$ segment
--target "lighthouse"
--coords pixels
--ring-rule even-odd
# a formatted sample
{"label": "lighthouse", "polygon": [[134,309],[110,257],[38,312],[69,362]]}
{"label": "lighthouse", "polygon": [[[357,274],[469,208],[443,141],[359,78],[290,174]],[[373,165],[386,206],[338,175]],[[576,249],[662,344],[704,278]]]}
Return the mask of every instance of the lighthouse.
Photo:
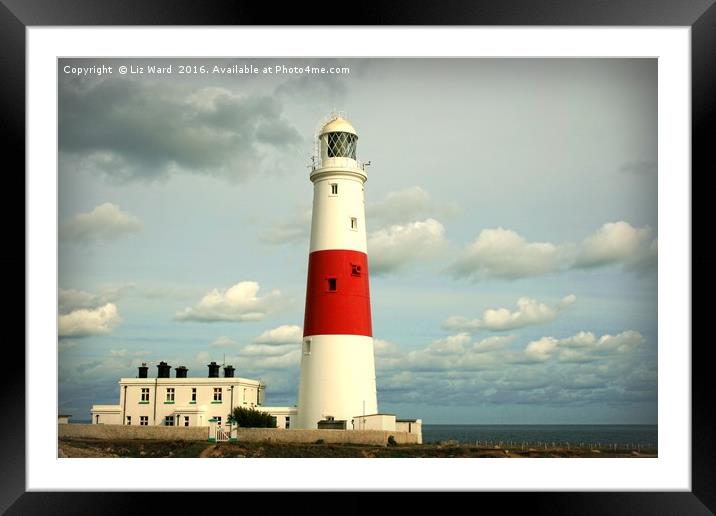
{"label": "lighthouse", "polygon": [[365,168],[356,158],[358,134],[351,124],[342,116],[332,116],[317,133],[317,151],[311,170],[310,179],[314,186],[313,204],[298,403],[297,428],[315,429],[321,420],[345,421],[349,430],[354,417],[377,413],[377,401],[369,287],[369,272],[367,252],[364,186],[367,179]]}

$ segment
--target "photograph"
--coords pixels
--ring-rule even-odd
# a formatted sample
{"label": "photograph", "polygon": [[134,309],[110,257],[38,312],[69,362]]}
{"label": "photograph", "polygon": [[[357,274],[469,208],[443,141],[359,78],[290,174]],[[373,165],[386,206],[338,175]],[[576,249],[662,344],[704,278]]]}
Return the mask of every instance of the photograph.
{"label": "photograph", "polygon": [[57,457],[62,461],[77,458],[607,458],[654,459],[659,457],[658,169],[659,63],[656,57],[342,57],[61,57],[57,59]]}

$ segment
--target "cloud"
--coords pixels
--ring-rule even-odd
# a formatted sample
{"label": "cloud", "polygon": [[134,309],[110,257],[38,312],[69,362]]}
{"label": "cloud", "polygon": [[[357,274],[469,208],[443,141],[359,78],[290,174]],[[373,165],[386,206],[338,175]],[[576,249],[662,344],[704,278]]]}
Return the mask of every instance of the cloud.
{"label": "cloud", "polygon": [[210,345],[210,347],[215,348],[222,348],[229,347],[237,345],[237,342],[230,338],[226,336],[220,336],[214,340]]}
{"label": "cloud", "polygon": [[529,242],[514,231],[501,228],[482,230],[476,240],[467,246],[449,268],[456,278],[470,278],[474,280],[489,279],[513,279],[538,276],[570,269],[583,269],[607,266],[621,265],[628,269],[645,269],[655,266],[657,259],[657,240],[651,238],[651,229],[647,226],[640,228],[635,228],[625,221],[605,224],[593,234],[584,239],[580,244],[556,244],[545,242]]}
{"label": "cloud", "polygon": [[541,275],[558,270],[567,264],[568,257],[563,247],[543,242],[532,243],[528,242],[516,232],[500,228],[482,230],[476,240],[468,246],[451,268],[456,277],[490,278],[505,278],[509,279]]}
{"label": "cloud", "polygon": [[60,288],[58,291],[58,308],[60,314],[66,314],[74,310],[82,308],[95,308],[114,300],[113,295],[95,294],[81,290],[71,289],[64,289]]}
{"label": "cloud", "polygon": [[[326,99],[336,102],[344,100],[347,90],[344,79],[336,75],[302,75],[300,76],[291,78],[279,85],[275,91],[277,95],[286,97],[293,100],[299,99],[304,103],[307,101],[319,104],[325,103]],[[339,63],[331,64],[327,62],[320,62],[315,65],[323,67],[334,66]]]}
{"label": "cloud", "polygon": [[89,82],[69,79],[61,81],[59,91],[59,146],[61,162],[66,166],[98,173],[122,182],[138,180],[151,181],[179,172],[210,175],[234,181],[244,178],[260,170],[266,157],[300,143],[301,137],[294,127],[282,116],[282,106],[277,97],[269,95],[241,95],[227,89],[215,87],[190,88],[185,84],[159,83],[122,78]]}
{"label": "cloud", "polygon": [[518,299],[516,312],[505,308],[489,309],[484,312],[482,318],[468,319],[462,316],[451,316],[443,323],[442,327],[447,330],[472,332],[480,330],[497,331],[506,331],[534,325],[544,324],[555,320],[561,312],[576,301],[576,297],[572,294],[563,298],[557,306],[551,307],[534,299],[523,297]]}
{"label": "cloud", "polygon": [[580,332],[565,338],[546,336],[521,345],[513,336],[495,336],[473,341],[466,332],[435,340],[422,348],[386,356],[376,353],[378,388],[383,401],[448,405],[455,404],[468,405],[541,404],[546,406],[632,403],[636,401],[654,401],[656,394],[656,348],[647,346],[646,338],[637,331],[629,330],[613,335],[606,334],[598,337],[592,332]]}
{"label": "cloud", "polygon": [[386,356],[386,357],[399,355],[400,353],[398,346],[388,341],[380,339],[374,339],[374,352],[376,356]]}
{"label": "cloud", "polygon": [[108,303],[103,306],[93,309],[78,309],[64,315],[59,315],[59,334],[60,338],[71,337],[86,337],[94,335],[102,335],[110,333],[115,326],[121,321],[116,305],[112,303]]}
{"label": "cloud", "polygon": [[273,329],[265,331],[255,339],[255,343],[273,345],[296,344],[301,342],[303,335],[301,327],[294,325],[283,325]]}
{"label": "cloud", "polygon": [[370,259],[370,269],[373,274],[380,274],[393,272],[414,261],[428,259],[433,257],[446,247],[447,242],[444,235],[445,231],[442,223],[432,219],[400,225],[394,225],[379,230],[368,235],[368,251]]}
{"label": "cloud", "polygon": [[86,243],[98,241],[105,242],[113,240],[130,233],[141,230],[143,225],[138,217],[122,211],[117,205],[107,202],[96,207],[90,212],[77,214],[61,225],[59,229],[60,237],[63,241]]}
{"label": "cloud", "polygon": [[657,241],[652,238],[652,231],[650,227],[636,228],[625,222],[605,223],[599,230],[583,241],[575,262],[575,266],[585,268],[597,267],[615,264],[624,264],[631,266],[655,264],[657,256]]}
{"label": "cloud", "polygon": [[456,205],[451,203],[439,203],[432,200],[428,192],[419,186],[412,186],[402,190],[388,193],[384,200],[368,205],[366,210],[369,220],[380,220],[389,224],[406,222],[429,216],[453,216],[457,211]]}
{"label": "cloud", "polygon": [[186,308],[182,311],[176,313],[175,319],[179,321],[191,321],[206,322],[227,321],[238,322],[262,320],[270,313],[278,309],[284,299],[279,290],[273,290],[261,298],[258,294],[260,287],[257,282],[245,281],[236,284],[226,289],[214,289],[205,295],[196,306]]}
{"label": "cloud", "polygon": [[312,208],[306,208],[295,214],[289,221],[278,223],[269,228],[261,234],[260,239],[263,242],[269,244],[282,244],[307,242],[310,234]]}

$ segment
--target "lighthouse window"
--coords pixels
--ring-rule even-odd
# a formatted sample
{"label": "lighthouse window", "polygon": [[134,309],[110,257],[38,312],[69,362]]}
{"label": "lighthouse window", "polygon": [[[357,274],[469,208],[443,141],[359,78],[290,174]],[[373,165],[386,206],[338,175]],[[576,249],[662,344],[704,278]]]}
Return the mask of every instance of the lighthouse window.
{"label": "lighthouse window", "polygon": [[328,290],[331,291],[336,291],[337,283],[337,279],[335,278],[328,278]]}
{"label": "lighthouse window", "polygon": [[351,229],[356,230],[357,230],[358,226],[357,219],[356,217],[351,217]]}
{"label": "lighthouse window", "polygon": [[361,266],[357,264],[351,264],[351,274],[354,276],[361,276]]}
{"label": "lighthouse window", "polygon": [[329,185],[331,186],[331,195],[337,195],[338,193],[338,184],[333,183],[333,184]]}
{"label": "lighthouse window", "polygon": [[311,341],[310,339],[306,339],[303,343],[303,354],[306,355],[310,355],[311,353]]}
{"label": "lighthouse window", "polygon": [[327,134],[327,155],[329,158],[336,157],[346,157],[355,159],[356,155],[356,144],[357,136],[353,134],[344,132],[333,132]]}

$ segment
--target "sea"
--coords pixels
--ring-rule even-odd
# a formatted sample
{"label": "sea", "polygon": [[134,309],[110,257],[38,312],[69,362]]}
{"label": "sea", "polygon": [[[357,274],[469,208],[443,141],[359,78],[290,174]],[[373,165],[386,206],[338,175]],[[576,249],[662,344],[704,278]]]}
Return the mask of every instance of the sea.
{"label": "sea", "polygon": [[523,443],[535,445],[544,444],[568,444],[576,446],[597,446],[628,445],[652,448],[656,449],[658,444],[657,425],[476,425],[472,424],[458,425],[435,425],[423,424],[422,429],[423,443],[454,442],[469,444]]}

